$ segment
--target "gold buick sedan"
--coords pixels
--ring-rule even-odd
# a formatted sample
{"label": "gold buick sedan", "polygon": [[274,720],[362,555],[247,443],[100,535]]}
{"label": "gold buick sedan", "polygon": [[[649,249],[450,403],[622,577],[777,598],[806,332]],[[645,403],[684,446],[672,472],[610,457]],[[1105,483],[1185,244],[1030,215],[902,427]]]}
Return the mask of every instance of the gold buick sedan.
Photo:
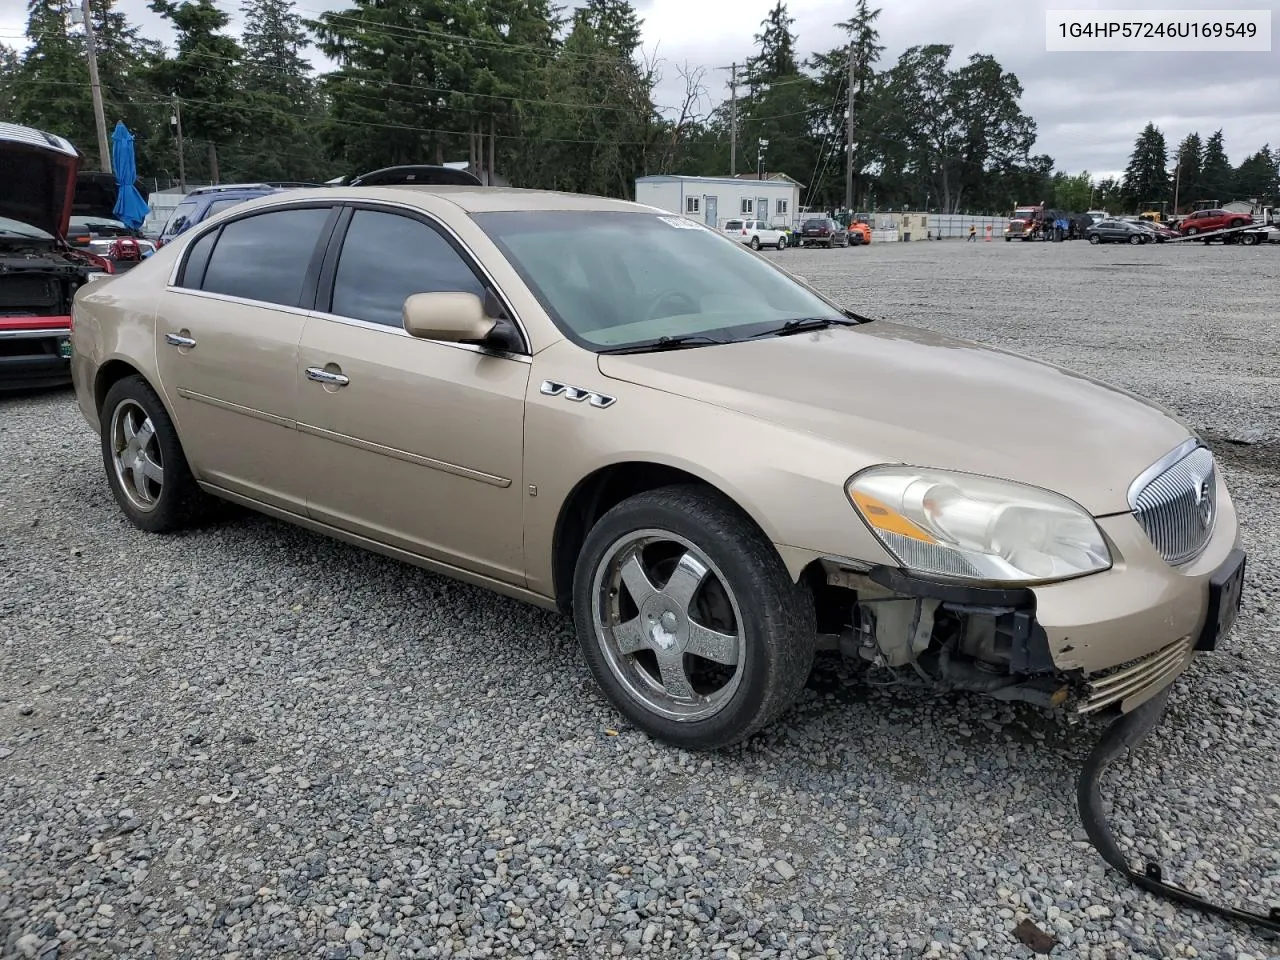
{"label": "gold buick sedan", "polygon": [[162,534],[204,521],[217,497],[488,589],[573,615],[586,663],[617,710],[650,735],[690,749],[722,748],[772,723],[802,691],[818,650],[834,650],[884,678],[1088,713],[1127,713],[1168,686],[1198,651],[1214,649],[1234,623],[1245,569],[1235,510],[1210,450],[1166,410],[1069,370],[851,312],[713,228],[639,204],[557,193],[462,186],[297,189],[244,203],[182,235],[134,270],[84,287],[74,300],[73,373],[79,408],[100,436],[106,477],[123,513],[140,528]]}

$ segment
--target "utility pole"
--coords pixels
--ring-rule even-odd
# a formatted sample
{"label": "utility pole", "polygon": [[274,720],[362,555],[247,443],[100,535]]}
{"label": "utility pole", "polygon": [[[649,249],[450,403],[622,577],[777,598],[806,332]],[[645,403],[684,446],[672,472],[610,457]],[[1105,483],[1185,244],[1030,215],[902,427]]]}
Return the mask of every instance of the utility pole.
{"label": "utility pole", "polygon": [[102,94],[96,54],[95,37],[90,0],[81,0],[82,15],[84,20],[87,58],[100,157],[100,166],[103,172],[112,173],[111,153],[107,135]]}
{"label": "utility pole", "polygon": [[1175,170],[1175,189],[1173,205],[1173,210],[1175,216],[1178,212],[1179,191],[1180,185],[1180,157]]}
{"label": "utility pole", "polygon": [[855,76],[854,41],[849,43],[848,66],[848,104],[846,126],[847,150],[845,180],[845,206],[847,211],[852,213],[853,205],[853,165],[854,133],[855,89]]}
{"label": "utility pole", "polygon": [[736,175],[737,118],[736,103],[737,75],[737,65],[735,61],[730,67],[720,67],[716,69],[730,70],[731,75],[729,84],[731,93],[730,106],[731,134],[731,149],[730,176]]}
{"label": "utility pole", "polygon": [[185,176],[184,146],[183,139],[180,102],[175,94],[173,97],[174,112],[171,120],[176,126],[177,147],[179,171],[180,188],[183,193],[187,192]]}

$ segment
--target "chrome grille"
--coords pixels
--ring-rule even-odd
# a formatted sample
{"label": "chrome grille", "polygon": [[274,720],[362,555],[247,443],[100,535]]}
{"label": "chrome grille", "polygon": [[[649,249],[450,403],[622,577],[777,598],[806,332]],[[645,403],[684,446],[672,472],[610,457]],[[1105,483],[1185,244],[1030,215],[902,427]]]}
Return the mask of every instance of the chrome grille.
{"label": "chrome grille", "polygon": [[1171,564],[1185,563],[1199,554],[1208,542],[1216,519],[1217,478],[1213,455],[1206,447],[1195,445],[1187,452],[1182,448],[1140,477],[1131,492],[1130,501],[1135,516],[1154,546],[1164,559]]}
{"label": "chrome grille", "polygon": [[1147,656],[1120,666],[1104,674],[1089,678],[1084,699],[1077,707],[1078,713],[1087,714],[1103,710],[1149,688],[1161,688],[1173,680],[1188,663],[1192,654],[1192,638],[1188,635]]}

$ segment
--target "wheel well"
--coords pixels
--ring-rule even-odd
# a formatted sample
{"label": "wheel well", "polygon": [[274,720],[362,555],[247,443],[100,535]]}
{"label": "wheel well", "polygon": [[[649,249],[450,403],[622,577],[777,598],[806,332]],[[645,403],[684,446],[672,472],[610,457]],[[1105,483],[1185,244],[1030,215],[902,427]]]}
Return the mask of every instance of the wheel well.
{"label": "wheel well", "polygon": [[699,485],[727,496],[714,485],[695,475],[675,467],[644,461],[632,461],[601,468],[578,483],[562,504],[553,537],[553,583],[557,605],[567,614],[572,606],[573,581],[576,564],[587,535],[600,517],[617,504],[640,493],[673,485]]}
{"label": "wheel well", "polygon": [[101,411],[102,405],[107,393],[115,383],[131,375],[139,375],[139,371],[131,365],[123,360],[114,359],[108,361],[99,368],[94,385],[95,410]]}

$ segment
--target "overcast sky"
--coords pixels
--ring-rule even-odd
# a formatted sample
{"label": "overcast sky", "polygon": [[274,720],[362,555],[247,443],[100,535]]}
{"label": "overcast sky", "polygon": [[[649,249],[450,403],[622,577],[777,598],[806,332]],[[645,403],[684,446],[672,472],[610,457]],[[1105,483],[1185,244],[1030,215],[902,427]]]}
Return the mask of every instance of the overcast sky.
{"label": "overcast sky", "polygon": [[[1023,108],[1038,121],[1038,139],[1033,152],[1051,154],[1059,169],[1116,175],[1124,168],[1137,135],[1148,120],[1157,123],[1171,148],[1187,133],[1196,129],[1205,137],[1221,127],[1229,156],[1236,163],[1266,143],[1280,147],[1280,45],[1273,39],[1280,21],[1280,0],[899,0],[878,0],[883,9],[878,24],[885,49],[880,66],[890,65],[908,45],[952,43],[957,64],[973,52],[990,53],[1019,77],[1025,89]],[[1046,53],[1045,16],[1048,9],[1272,9],[1273,51],[1264,53]],[[727,72],[709,69],[742,61],[753,52],[753,37],[775,0],[638,0],[646,51],[665,61],[665,77],[655,99],[660,104],[677,104],[685,88],[674,67],[682,63],[707,67],[706,82],[712,100],[727,97]],[[849,17],[855,0],[789,0],[801,56],[844,42],[834,24]],[[26,19],[24,0],[0,0],[0,42],[15,43]],[[166,39],[162,22],[146,8],[146,0],[117,0],[119,6],[154,36]],[[341,0],[299,0],[303,14],[350,6]],[[219,0],[225,9],[237,11],[232,25],[239,30],[238,0]]]}

